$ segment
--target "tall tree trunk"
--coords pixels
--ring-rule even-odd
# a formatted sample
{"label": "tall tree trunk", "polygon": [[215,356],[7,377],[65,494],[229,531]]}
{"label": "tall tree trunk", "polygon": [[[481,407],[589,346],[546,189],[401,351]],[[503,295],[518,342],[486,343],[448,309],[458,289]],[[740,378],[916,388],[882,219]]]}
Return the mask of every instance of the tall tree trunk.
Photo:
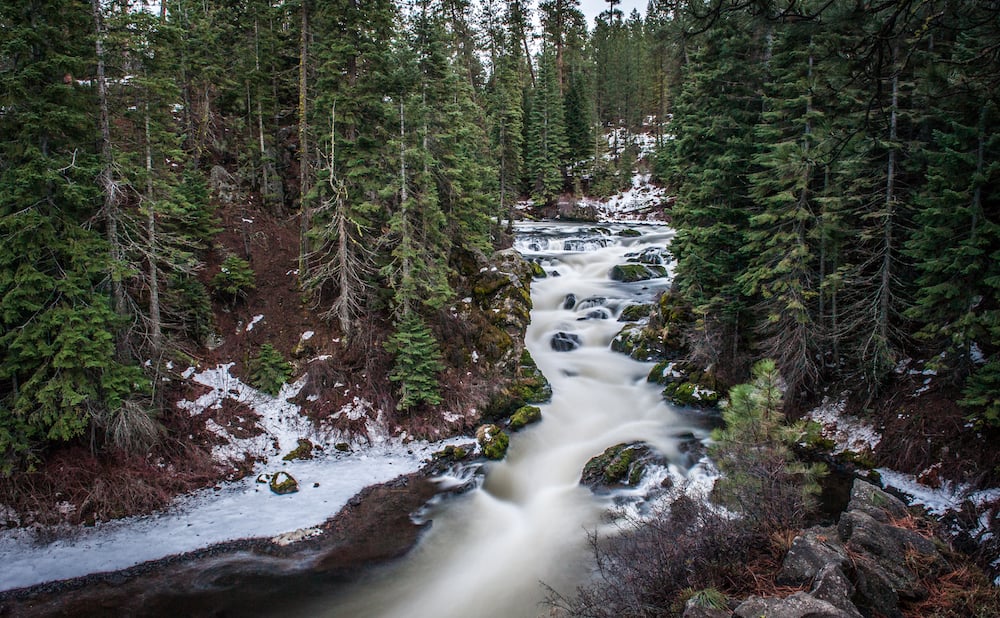
{"label": "tall tree trunk", "polygon": [[145,198],[148,211],[147,216],[147,230],[150,303],[149,309],[150,331],[150,340],[154,353],[159,353],[162,347],[162,326],[159,293],[157,243],[157,234],[155,220],[155,202],[153,182],[152,154],[148,98],[148,94],[144,119],[145,142],[146,192]]}
{"label": "tall tree trunk", "polygon": [[309,252],[309,244],[308,233],[311,223],[311,216],[307,198],[310,170],[308,144],[308,121],[307,117],[308,77],[308,2],[303,0],[301,11],[300,53],[299,64],[299,142],[300,224],[300,241],[299,274],[304,275],[306,271],[306,257]]}
{"label": "tall tree trunk", "polygon": [[[109,110],[105,69],[104,38],[104,27],[100,4],[100,0],[91,0],[95,32],[96,76],[99,112],[100,150],[101,169],[98,178],[98,183],[103,193],[103,212],[111,262],[109,263],[112,300],[115,313],[123,317],[126,313],[126,303],[124,287],[118,269],[123,253],[119,236],[119,221],[121,214],[118,206],[119,198],[119,187],[114,177],[112,144],[110,131]],[[119,361],[124,361],[127,357],[125,335],[120,329],[115,332],[115,342],[116,356]]]}

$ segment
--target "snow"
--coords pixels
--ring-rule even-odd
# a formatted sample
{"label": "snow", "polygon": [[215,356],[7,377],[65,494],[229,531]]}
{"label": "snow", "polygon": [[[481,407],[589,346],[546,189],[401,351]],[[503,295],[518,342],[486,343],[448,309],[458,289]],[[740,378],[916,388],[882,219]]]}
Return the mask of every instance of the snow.
{"label": "snow", "polygon": [[994,500],[1000,499],[1000,488],[994,488],[972,492],[969,485],[954,483],[947,481],[943,481],[940,487],[935,489],[922,484],[917,481],[915,476],[899,472],[886,468],[880,468],[876,470],[880,474],[883,485],[887,487],[892,487],[910,496],[910,503],[921,505],[930,513],[936,516],[941,516],[951,511],[957,511],[961,509],[963,503],[967,500],[978,506]]}
{"label": "snow", "polygon": [[264,318],[264,314],[259,314],[254,316],[249,324],[245,327],[245,332],[249,332],[253,330],[254,326]]}
{"label": "snow", "polygon": [[844,413],[847,401],[843,399],[833,401],[825,397],[820,406],[806,413],[805,417],[822,425],[824,435],[834,441],[836,445],[833,452],[838,454],[847,451],[862,453],[866,451],[873,451],[881,441],[883,435],[872,426],[858,418]]}
{"label": "snow", "polygon": [[659,209],[668,196],[665,188],[658,187],[650,183],[650,174],[635,174],[630,188],[602,201],[586,198],[580,200],[580,205],[594,207],[597,211],[601,219],[607,221],[632,221],[643,220],[646,214],[652,210]]}
{"label": "snow", "polygon": [[242,460],[247,453],[265,462],[254,471],[287,472],[297,479],[301,491],[278,497],[252,476],[180,497],[162,513],[98,524],[92,528],[71,528],[64,534],[48,529],[39,534],[25,528],[0,532],[0,591],[97,572],[123,569],[150,560],[202,548],[225,541],[253,537],[275,537],[275,542],[291,542],[289,534],[319,525],[339,511],[361,489],[419,470],[431,454],[450,444],[467,443],[471,438],[462,437],[440,442],[406,441],[404,436],[391,436],[382,421],[382,412],[360,397],[334,415],[365,420],[368,437],[364,444],[353,444],[351,454],[329,449],[314,451],[314,459],[284,462],[282,456],[297,446],[298,439],[308,437],[320,445],[344,437],[339,432],[315,427],[299,413],[299,405],[289,402],[305,385],[305,378],[283,386],[277,398],[255,390],[230,374],[232,362],[190,375],[194,381],[212,389],[194,401],[179,401],[177,406],[196,416],[220,407],[227,398],[245,405],[257,416],[262,435],[242,439],[234,438],[222,425],[208,418],[205,425],[228,441],[212,450],[219,461]]}
{"label": "snow", "polygon": [[307,341],[311,339],[315,334],[315,332],[310,330],[303,332],[300,337],[300,341]]}
{"label": "snow", "polygon": [[117,570],[170,555],[191,551],[225,541],[251,537],[273,537],[320,524],[335,514],[360,490],[418,470],[425,459],[447,443],[392,443],[352,454],[335,453],[319,459],[289,462],[281,467],[299,480],[300,492],[279,497],[252,477],[222,485],[219,491],[206,489],[179,499],[164,513],[99,524],[92,528],[77,529],[63,538],[49,542],[42,541],[29,530],[17,529],[0,533],[0,591],[97,572]]}

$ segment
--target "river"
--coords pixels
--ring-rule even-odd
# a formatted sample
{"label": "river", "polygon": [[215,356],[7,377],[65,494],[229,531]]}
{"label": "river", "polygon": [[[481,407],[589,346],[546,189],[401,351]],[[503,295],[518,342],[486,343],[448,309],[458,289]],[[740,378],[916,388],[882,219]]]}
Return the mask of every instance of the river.
{"label": "river", "polygon": [[[607,513],[617,505],[635,508],[647,490],[670,474],[683,484],[691,464],[677,449],[684,436],[703,436],[705,431],[663,402],[657,387],[645,381],[651,366],[610,350],[610,342],[623,325],[616,317],[627,304],[652,301],[669,283],[669,277],[626,284],[609,280],[611,267],[626,262],[626,255],[665,248],[673,232],[662,225],[635,225],[641,237],[620,236],[625,225],[518,224],[516,246],[527,258],[540,262],[549,275],[532,283],[533,309],[525,343],[553,387],[553,400],[541,406],[543,421],[513,435],[506,459],[486,464],[484,481],[476,490],[432,504],[421,516],[434,522],[417,547],[404,560],[372,571],[350,586],[275,610],[274,615],[377,617],[382,618],[423,616],[446,617],[514,618],[547,615],[545,585],[567,594],[588,577],[591,560],[587,532],[609,526]],[[598,494],[578,484],[585,462],[613,444],[644,440],[669,458],[671,466],[649,472],[643,488]],[[581,346],[570,351],[554,351],[551,341],[556,332],[577,336]],[[577,302],[567,303],[570,294]]]}

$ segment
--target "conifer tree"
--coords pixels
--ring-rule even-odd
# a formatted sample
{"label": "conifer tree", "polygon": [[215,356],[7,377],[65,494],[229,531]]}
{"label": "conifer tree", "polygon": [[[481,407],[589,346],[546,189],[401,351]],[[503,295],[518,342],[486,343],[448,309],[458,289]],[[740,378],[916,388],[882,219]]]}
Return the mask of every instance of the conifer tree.
{"label": "conifer tree", "polygon": [[559,93],[554,54],[550,46],[546,46],[538,57],[538,76],[537,87],[533,90],[531,100],[530,119],[526,127],[526,142],[525,165],[533,198],[539,201],[546,202],[552,201],[563,189],[563,158],[567,150],[564,115],[563,100]]}

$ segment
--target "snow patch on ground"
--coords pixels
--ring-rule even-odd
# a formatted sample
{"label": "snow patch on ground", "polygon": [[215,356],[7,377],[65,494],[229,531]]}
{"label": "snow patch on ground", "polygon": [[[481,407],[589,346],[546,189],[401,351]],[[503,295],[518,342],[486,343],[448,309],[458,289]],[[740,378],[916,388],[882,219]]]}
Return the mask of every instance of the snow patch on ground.
{"label": "snow patch on ground", "polygon": [[607,221],[631,221],[644,220],[649,212],[658,212],[668,196],[666,189],[650,184],[650,174],[635,174],[632,181],[632,186],[627,190],[604,200],[597,200],[589,198],[580,199],[580,205],[593,207],[598,213],[601,219]]}
{"label": "snow patch on ground", "polygon": [[259,314],[254,316],[249,324],[245,327],[245,332],[250,332],[254,329],[255,325],[259,322],[264,318],[264,314]]}
{"label": "snow patch on ground", "polygon": [[297,395],[307,379],[284,385],[276,398],[258,391],[231,375],[232,362],[191,375],[193,380],[212,389],[194,401],[181,401],[176,405],[194,415],[221,408],[226,398],[247,406],[260,419],[255,419],[263,434],[239,439],[210,417],[205,425],[227,441],[212,452],[220,462],[242,461],[246,453],[265,462],[254,471],[290,473],[298,482],[300,492],[278,496],[256,481],[257,474],[180,497],[168,508],[157,514],[102,523],[90,528],[44,529],[12,529],[0,533],[0,591],[100,572],[123,569],[140,563],[241,538],[272,537],[275,543],[288,543],[332,517],[361,489],[419,470],[433,453],[450,444],[468,443],[472,438],[460,437],[438,442],[408,441],[404,435],[392,436],[382,423],[382,412],[358,397],[334,415],[365,421],[368,437],[364,444],[354,444],[350,453],[329,449],[314,451],[314,459],[283,462],[282,457],[298,445],[298,438],[311,438],[319,444],[343,434],[337,430],[317,428],[299,413],[299,406],[287,400]]}
{"label": "snow patch on ground", "polygon": [[915,476],[899,472],[886,468],[880,468],[876,470],[880,474],[883,485],[887,487],[892,487],[910,496],[909,503],[922,506],[930,513],[936,516],[942,516],[949,512],[960,510],[963,503],[967,500],[978,506],[995,500],[1000,499],[1000,488],[972,491],[969,485],[951,482],[946,480],[942,482],[940,488],[932,488],[918,482]]}
{"label": "snow patch on ground", "polygon": [[842,399],[835,401],[825,397],[820,406],[806,413],[805,418],[812,420],[822,425],[824,435],[836,443],[833,453],[837,454],[847,451],[862,453],[866,451],[873,451],[881,441],[883,435],[872,426],[859,418],[843,413],[846,406],[846,400]]}

